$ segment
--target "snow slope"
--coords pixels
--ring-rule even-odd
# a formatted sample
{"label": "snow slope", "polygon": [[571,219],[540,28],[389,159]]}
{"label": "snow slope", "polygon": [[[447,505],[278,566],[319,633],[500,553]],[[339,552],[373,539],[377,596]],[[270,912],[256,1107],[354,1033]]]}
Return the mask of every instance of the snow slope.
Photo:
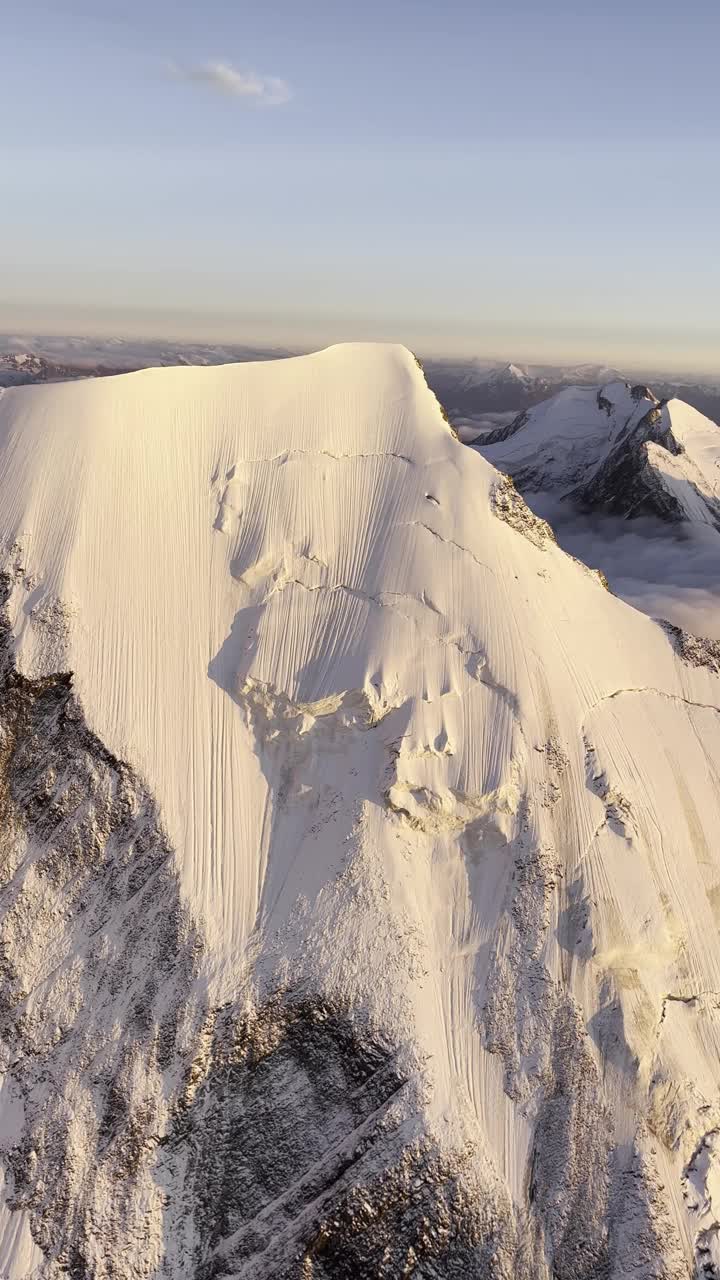
{"label": "snow slope", "polygon": [[720,527],[720,428],[681,400],[658,402],[647,388],[617,381],[598,388],[572,387],[518,416],[512,426],[478,442],[489,462],[512,475],[523,490],[546,490],[624,515],[653,514],[676,520],[688,520]]}
{"label": "snow slope", "polygon": [[718,1051],[720,984],[720,650],[655,624],[606,592],[598,576],[564,554],[503,476],[453,437],[413,358],[401,347],[347,346],[270,364],[148,371],[101,380],[6,391],[0,400],[0,537],[4,550],[0,741],[4,808],[0,1027],[6,1200],[1,1239],[7,1276],[175,1277],[514,1276],[564,1280],[720,1274]]}

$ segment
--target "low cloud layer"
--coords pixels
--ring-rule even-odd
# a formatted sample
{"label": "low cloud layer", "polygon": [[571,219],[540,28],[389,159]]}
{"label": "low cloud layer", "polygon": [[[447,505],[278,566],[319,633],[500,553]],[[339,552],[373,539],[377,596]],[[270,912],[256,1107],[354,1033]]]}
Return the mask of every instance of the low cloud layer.
{"label": "low cloud layer", "polygon": [[172,63],[169,69],[173,78],[206,87],[218,93],[263,105],[282,105],[288,102],[292,95],[290,87],[285,80],[278,77],[261,75],[251,70],[238,70],[229,63],[220,61],[213,61],[190,66],[182,66]]}
{"label": "low cloud layer", "polygon": [[488,411],[463,417],[453,416],[453,424],[461,440],[465,443],[471,443],[482,444],[482,436],[487,432],[508,425],[517,417],[517,410],[513,409],[509,411]]}
{"label": "low cloud layer", "polygon": [[720,640],[720,534],[710,526],[667,523],[649,518],[625,520],[600,514],[583,516],[563,504],[538,494],[526,496],[533,508],[553,525],[561,546],[591,566],[604,571],[614,592],[629,603],[651,616],[664,618],[695,634]]}

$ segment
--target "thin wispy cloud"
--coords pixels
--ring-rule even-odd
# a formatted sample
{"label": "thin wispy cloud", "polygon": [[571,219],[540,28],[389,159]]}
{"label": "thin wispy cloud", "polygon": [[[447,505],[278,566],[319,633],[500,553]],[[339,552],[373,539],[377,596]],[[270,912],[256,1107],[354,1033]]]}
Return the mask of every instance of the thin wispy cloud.
{"label": "thin wispy cloud", "polygon": [[175,63],[170,64],[170,74],[176,79],[206,87],[220,94],[263,105],[282,105],[288,102],[293,94],[287,82],[281,77],[262,75],[250,70],[239,70],[230,63],[218,60],[190,66],[182,66]]}

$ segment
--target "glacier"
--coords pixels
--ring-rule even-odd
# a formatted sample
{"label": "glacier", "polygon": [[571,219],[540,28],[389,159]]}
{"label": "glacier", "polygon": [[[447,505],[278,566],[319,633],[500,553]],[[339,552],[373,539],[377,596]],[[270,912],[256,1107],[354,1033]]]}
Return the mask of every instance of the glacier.
{"label": "glacier", "polygon": [[609,593],[600,575],[564,553],[506,476],[455,437],[413,356],[402,347],[356,344],[265,364],[152,370],[95,380],[9,389],[0,397],[0,1164],[0,1267],[10,1280],[242,1277],[246,1280],[479,1276],[491,1280],[673,1280],[720,1274],[720,848],[720,648],[649,619]]}

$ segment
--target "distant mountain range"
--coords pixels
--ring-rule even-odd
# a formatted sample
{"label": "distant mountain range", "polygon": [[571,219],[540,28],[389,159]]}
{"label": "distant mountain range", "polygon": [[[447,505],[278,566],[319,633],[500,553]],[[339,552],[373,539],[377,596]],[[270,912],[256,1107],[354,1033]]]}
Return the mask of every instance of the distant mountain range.
{"label": "distant mountain range", "polygon": [[648,387],[616,380],[596,387],[572,386],[517,414],[498,412],[459,427],[458,434],[503,473],[509,474],[536,514],[550,522],[564,550],[603,571],[612,590],[639,609],[695,634],[720,639],[720,427],[679,398],[660,400]]}
{"label": "distant mountain range", "polygon": [[[487,414],[516,412],[533,407],[569,386],[599,386],[626,379],[628,373],[603,365],[586,363],[564,366],[534,366],[511,363],[500,365],[479,361],[432,360],[423,362],[427,378],[455,424],[468,428],[475,424],[481,429],[488,429]],[[666,375],[658,377],[644,374],[631,379],[632,383],[650,382],[658,399],[680,398],[714,421],[720,418],[720,380],[691,381]]]}
{"label": "distant mountain range", "polygon": [[[0,335],[0,387],[115,374],[148,367],[186,366],[210,366],[280,358],[299,353],[283,349],[227,344],[212,344],[106,338]],[[627,373],[602,364],[583,363],[564,366],[501,363],[480,359],[422,359],[425,377],[466,443],[484,431],[507,423],[519,412],[539,404],[569,386],[601,386],[626,379]],[[681,399],[714,421],[720,420],[720,379],[688,380],[665,375],[659,377],[642,374],[629,380],[651,384],[658,400]]]}
{"label": "distant mountain range", "polygon": [[97,363],[90,366],[59,362],[29,351],[0,354],[0,386],[5,387],[42,383],[64,381],[91,376],[102,376],[106,374],[119,372],[120,370]]}
{"label": "distant mountain range", "polygon": [[175,343],[156,340],[129,340],[117,338],[81,338],[69,337],[0,335],[0,386],[23,385],[121,373],[148,367],[187,366],[207,366],[278,358],[294,353],[279,349],[257,348],[248,346]]}

